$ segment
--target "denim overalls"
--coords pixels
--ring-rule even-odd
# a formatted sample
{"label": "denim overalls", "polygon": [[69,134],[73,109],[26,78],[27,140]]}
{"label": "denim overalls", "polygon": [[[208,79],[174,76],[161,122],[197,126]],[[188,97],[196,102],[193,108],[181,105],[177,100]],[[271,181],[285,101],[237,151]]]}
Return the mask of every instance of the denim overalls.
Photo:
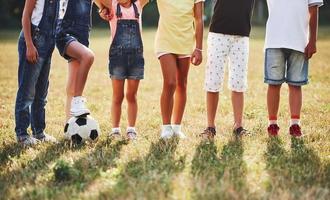
{"label": "denim overalls", "polygon": [[56,45],[60,53],[65,59],[69,60],[73,59],[71,57],[65,54],[67,46],[73,41],[77,41],[87,47],[89,46],[89,34],[91,26],[91,18],[92,4],[92,0],[68,0],[68,3],[65,14],[63,18],[58,20],[56,31]]}
{"label": "denim overalls", "polygon": [[21,141],[29,137],[27,130],[30,124],[34,137],[40,139],[44,137],[45,121],[45,111],[46,99],[48,91],[49,81],[49,75],[52,55],[55,45],[55,30],[57,15],[58,1],[54,0],[45,0],[42,18],[38,26],[32,25],[31,23],[31,29],[33,42],[38,52],[39,56],[36,64],[29,63],[26,58],[26,53],[27,49],[23,32],[21,31],[18,42],[19,65],[18,70],[18,89],[15,107],[15,121],[16,125],[15,130],[18,141]]}
{"label": "denim overalls", "polygon": [[116,32],[111,45],[109,55],[109,67],[110,77],[112,78],[121,80],[126,79],[132,79],[139,80],[144,78],[144,65],[143,50],[143,46],[140,29],[139,18],[140,14],[139,14],[137,6],[133,3],[134,12],[137,20],[121,19],[122,15],[121,8],[118,3],[117,6],[116,15],[118,19]]}

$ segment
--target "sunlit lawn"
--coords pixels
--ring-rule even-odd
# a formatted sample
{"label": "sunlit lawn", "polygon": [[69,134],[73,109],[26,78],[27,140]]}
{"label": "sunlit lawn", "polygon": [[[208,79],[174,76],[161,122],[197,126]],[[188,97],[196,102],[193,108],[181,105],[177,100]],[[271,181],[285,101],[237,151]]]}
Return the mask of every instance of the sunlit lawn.
{"label": "sunlit lawn", "polygon": [[[288,134],[289,115],[288,110],[287,86],[283,86],[280,113],[281,134],[277,139],[271,139],[266,135],[267,119],[265,99],[266,86],[263,82],[263,30],[255,27],[250,44],[249,89],[246,95],[245,124],[252,134],[237,142],[232,136],[233,115],[230,100],[230,93],[227,89],[221,94],[220,105],[217,118],[218,134],[214,143],[203,143],[197,135],[205,128],[206,118],[205,93],[203,89],[205,61],[200,67],[192,67],[190,72],[188,101],[182,128],[189,137],[185,140],[172,140],[166,142],[159,140],[159,135],[161,122],[159,104],[159,97],[161,92],[162,78],[159,64],[153,52],[154,29],[144,29],[145,56],[146,62],[145,79],[142,83],[139,92],[139,115],[138,122],[139,140],[133,144],[122,141],[113,142],[107,139],[107,134],[111,129],[110,120],[111,84],[108,74],[109,33],[105,30],[94,30],[91,35],[91,48],[96,54],[95,62],[91,71],[85,92],[92,114],[100,123],[103,135],[97,143],[74,147],[63,140],[64,106],[67,65],[55,49],[53,59],[47,110],[47,131],[62,141],[58,144],[43,144],[33,148],[22,148],[16,144],[14,130],[14,103],[17,87],[17,32],[0,32],[0,187],[0,199],[203,199],[330,199],[330,43],[329,28],[321,28],[317,54],[310,63],[310,84],[304,88],[304,104],[302,118],[304,137],[299,140],[292,140]],[[122,123],[124,132],[126,115],[124,111]]]}

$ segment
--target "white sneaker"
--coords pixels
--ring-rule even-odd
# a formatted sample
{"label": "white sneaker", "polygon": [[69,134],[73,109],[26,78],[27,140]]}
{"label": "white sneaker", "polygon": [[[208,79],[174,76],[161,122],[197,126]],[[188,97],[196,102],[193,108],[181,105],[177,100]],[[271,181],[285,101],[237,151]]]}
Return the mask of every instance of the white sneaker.
{"label": "white sneaker", "polygon": [[86,107],[85,102],[86,104],[86,99],[81,96],[77,96],[79,97],[73,97],[72,101],[71,102],[71,107],[70,112],[74,117],[78,117],[84,115],[89,115],[90,113],[89,109]]}
{"label": "white sneaker", "polygon": [[172,129],[175,136],[179,137],[181,139],[185,139],[186,137],[186,136],[181,130],[181,125],[172,125]]}
{"label": "white sneaker", "polygon": [[40,141],[37,139],[33,137],[30,137],[30,136],[26,138],[19,141],[19,143],[23,145],[24,146],[33,146],[37,145]]}
{"label": "white sneaker", "polygon": [[174,133],[171,125],[163,125],[162,128],[161,135],[161,139],[171,139],[169,138],[173,137]]}
{"label": "white sneaker", "polygon": [[44,133],[44,137],[39,139],[38,140],[42,142],[55,143],[57,143],[57,139],[54,137],[48,134]]}

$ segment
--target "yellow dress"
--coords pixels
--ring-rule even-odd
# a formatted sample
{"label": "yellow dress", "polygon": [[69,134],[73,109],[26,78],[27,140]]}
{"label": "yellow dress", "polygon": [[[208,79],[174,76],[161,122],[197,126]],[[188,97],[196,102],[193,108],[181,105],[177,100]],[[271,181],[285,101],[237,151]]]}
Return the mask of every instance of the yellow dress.
{"label": "yellow dress", "polygon": [[181,55],[188,55],[192,54],[195,44],[194,14],[194,4],[206,0],[157,0],[158,10],[159,8],[160,17],[158,25],[158,29],[156,34],[155,45],[155,51],[158,55],[158,53],[171,53]]}

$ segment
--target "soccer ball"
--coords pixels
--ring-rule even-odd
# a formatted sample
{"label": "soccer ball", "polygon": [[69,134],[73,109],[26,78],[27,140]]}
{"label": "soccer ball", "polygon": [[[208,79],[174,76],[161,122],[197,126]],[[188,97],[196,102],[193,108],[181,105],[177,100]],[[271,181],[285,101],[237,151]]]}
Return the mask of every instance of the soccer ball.
{"label": "soccer ball", "polygon": [[100,130],[98,122],[93,118],[88,115],[84,117],[74,117],[70,118],[68,122],[66,124],[64,130],[65,137],[72,140],[72,142],[79,144],[85,141],[96,141],[98,138],[100,134]]}

